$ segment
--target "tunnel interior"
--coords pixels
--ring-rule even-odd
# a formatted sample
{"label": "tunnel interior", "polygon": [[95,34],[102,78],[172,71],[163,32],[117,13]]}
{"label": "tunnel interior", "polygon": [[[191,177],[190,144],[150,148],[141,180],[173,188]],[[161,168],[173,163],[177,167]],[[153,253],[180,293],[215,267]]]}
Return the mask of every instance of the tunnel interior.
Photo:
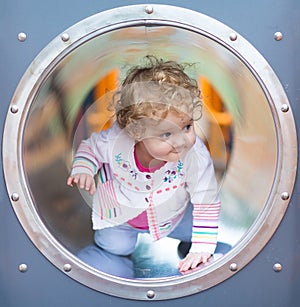
{"label": "tunnel interior", "polygon": [[[252,72],[238,56],[218,42],[209,37],[181,27],[163,24],[154,26],[127,26],[91,38],[64,56],[44,78],[34,98],[29,110],[24,130],[22,147],[25,177],[37,212],[46,227],[55,238],[72,253],[76,254],[93,242],[90,201],[88,196],[78,190],[67,187],[66,180],[69,173],[73,155],[79,142],[93,132],[108,128],[113,123],[113,117],[107,107],[112,94],[117,88],[129,68],[140,63],[146,55],[154,55],[159,58],[174,60],[180,63],[190,63],[187,73],[197,80],[202,93],[203,115],[195,124],[197,134],[203,139],[211,154],[214,164],[219,185],[222,204],[219,233],[219,241],[234,247],[250,229],[264,208],[273,185],[278,157],[276,128],[270,105],[260,84]],[[176,253],[178,242],[169,241],[156,245],[144,238],[137,249],[136,262],[142,262],[146,259],[139,259],[146,249],[152,260],[146,264],[153,268],[159,263],[166,269],[158,271],[142,268],[143,277],[160,277],[162,273],[170,276],[177,275],[173,268],[177,258]],[[168,249],[173,250],[173,256],[164,257]],[[165,251],[162,246],[169,246]]]}

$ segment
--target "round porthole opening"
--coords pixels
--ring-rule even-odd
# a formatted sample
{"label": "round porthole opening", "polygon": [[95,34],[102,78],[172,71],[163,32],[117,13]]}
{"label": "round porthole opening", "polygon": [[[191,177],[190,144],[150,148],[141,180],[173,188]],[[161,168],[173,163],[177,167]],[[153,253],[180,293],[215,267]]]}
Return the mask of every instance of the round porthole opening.
{"label": "round porthole opening", "polygon": [[[254,258],[269,240],[283,217],[293,190],[297,157],[296,146],[296,135],[292,112],[279,80],[258,51],[239,35],[233,36],[234,31],[218,21],[197,12],[177,7],[170,9],[160,5],[146,6],[134,5],[125,8],[121,7],[92,16],[69,28],[42,51],[28,69],[17,88],[7,115],[3,141],[3,163],[8,192],[18,219],[35,245],[52,263],[71,277],[96,290],[121,297],[142,300],[159,300],[180,297],[204,290],[217,284],[230,277]],[[203,140],[210,152],[217,176],[222,204],[217,251],[209,263],[188,274],[179,274],[177,267],[180,242],[167,238],[153,244],[146,235],[140,236],[136,250],[131,257],[109,257],[102,255],[94,245],[89,198],[77,190],[67,187],[66,182],[75,148],[81,140],[93,132],[109,128],[113,123],[113,119],[107,107],[112,95],[131,66],[140,64],[144,57],[149,54],[183,63],[190,63],[187,73],[197,81],[202,94],[203,116],[195,124],[197,133]],[[88,252],[102,257],[101,264],[85,262],[79,255],[88,248]]]}

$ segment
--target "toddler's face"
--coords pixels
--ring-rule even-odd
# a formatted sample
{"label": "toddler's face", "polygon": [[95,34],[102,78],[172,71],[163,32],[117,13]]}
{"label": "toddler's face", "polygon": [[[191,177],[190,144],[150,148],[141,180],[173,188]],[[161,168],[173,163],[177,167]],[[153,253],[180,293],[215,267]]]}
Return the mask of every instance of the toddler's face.
{"label": "toddler's face", "polygon": [[147,123],[145,134],[142,141],[147,151],[154,159],[163,161],[174,162],[182,158],[190,149],[194,145],[196,138],[193,125],[193,119],[186,114],[170,111],[166,117],[167,118],[162,119],[157,123],[150,120]]}

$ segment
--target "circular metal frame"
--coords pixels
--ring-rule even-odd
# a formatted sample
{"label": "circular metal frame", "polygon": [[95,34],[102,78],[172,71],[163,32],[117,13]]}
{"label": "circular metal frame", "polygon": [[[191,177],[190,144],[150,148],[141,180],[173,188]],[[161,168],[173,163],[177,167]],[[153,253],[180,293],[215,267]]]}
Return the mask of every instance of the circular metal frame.
{"label": "circular metal frame", "polygon": [[[57,267],[67,275],[85,285],[99,291],[119,297],[141,300],[160,300],[180,297],[199,292],[209,288],[221,282],[235,274],[252,260],[267,243],[279,225],[286,211],[294,185],[297,162],[297,142],[293,116],[288,100],[278,79],[268,64],[258,51],[236,32],[218,21],[197,12],[177,7],[171,7],[164,5],[136,5],[127,7],[122,7],[100,13],[90,17],[73,26],[57,37],[37,56],[24,75],[17,88],[11,102],[5,125],[3,140],[3,164],[8,193],[14,210],[20,222],[28,235],[40,251]],[[274,183],[267,202],[255,223],[241,240],[231,251],[211,265],[206,267],[199,271],[184,276],[149,280],[131,280],[115,277],[98,271],[90,267],[78,259],[58,242],[45,226],[36,209],[26,182],[24,171],[22,153],[22,146],[24,129],[30,107],[41,85],[53,68],[70,52],[91,39],[104,33],[125,27],[139,25],[167,25],[181,28],[195,32],[214,40],[239,58],[255,77],[266,95],[274,120],[278,140],[278,160]]]}

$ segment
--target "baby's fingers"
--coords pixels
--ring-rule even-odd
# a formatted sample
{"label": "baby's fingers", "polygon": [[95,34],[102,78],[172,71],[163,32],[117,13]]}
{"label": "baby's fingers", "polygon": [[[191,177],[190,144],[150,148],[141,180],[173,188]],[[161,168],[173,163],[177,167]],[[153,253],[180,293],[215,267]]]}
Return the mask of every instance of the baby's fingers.
{"label": "baby's fingers", "polygon": [[85,182],[85,187],[84,187],[87,192],[88,190],[90,194],[93,195],[95,192],[96,191],[94,178],[90,176],[87,176]]}
{"label": "baby's fingers", "polygon": [[96,187],[94,182],[89,191],[90,195],[93,195],[96,191]]}
{"label": "baby's fingers", "polygon": [[75,181],[79,187],[79,188],[87,190],[89,190],[90,187],[89,176],[85,174],[80,174],[79,178],[78,176],[78,180],[77,183],[74,179],[74,183]]}
{"label": "baby's fingers", "polygon": [[75,184],[76,182],[75,183],[75,178],[73,176],[69,176],[71,177],[68,177],[67,181],[67,185],[72,187],[74,182]]}
{"label": "baby's fingers", "polygon": [[90,175],[86,174],[75,174],[77,175],[70,176],[67,180],[67,185],[72,186],[73,186],[73,184],[77,185],[80,189],[83,189],[87,191],[92,195],[95,193],[96,189],[94,178]]}
{"label": "baby's fingers", "polygon": [[206,263],[210,257],[211,256],[209,253],[203,252],[205,253],[189,253],[185,258],[181,260],[178,267],[180,272],[184,272],[189,270],[190,269],[194,269],[201,263]]}

